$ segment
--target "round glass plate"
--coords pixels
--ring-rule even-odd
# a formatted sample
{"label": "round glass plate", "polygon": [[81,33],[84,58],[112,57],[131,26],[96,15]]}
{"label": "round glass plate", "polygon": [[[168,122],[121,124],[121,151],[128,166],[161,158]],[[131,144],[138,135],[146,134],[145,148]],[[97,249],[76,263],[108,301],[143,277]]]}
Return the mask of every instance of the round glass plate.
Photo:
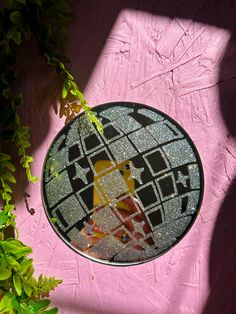
{"label": "round glass plate", "polygon": [[53,228],[63,241],[78,253],[90,259],[107,264],[118,265],[130,265],[146,262],[162,254],[175,245],[186,233],[194,222],[199,210],[203,194],[203,172],[201,162],[197,151],[191,140],[184,130],[172,119],[165,114],[155,109],[141,104],[124,102],[115,102],[98,106],[92,109],[104,125],[104,135],[100,134],[90,122],[85,114],[79,115],[59,132],[48,151],[44,164],[42,179],[42,197],[46,213]]}

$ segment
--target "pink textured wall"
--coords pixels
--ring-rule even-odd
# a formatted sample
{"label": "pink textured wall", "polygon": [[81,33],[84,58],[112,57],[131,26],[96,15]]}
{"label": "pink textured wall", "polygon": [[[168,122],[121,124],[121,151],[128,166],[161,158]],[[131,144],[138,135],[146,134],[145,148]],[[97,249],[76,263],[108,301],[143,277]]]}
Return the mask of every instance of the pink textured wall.
{"label": "pink textured wall", "polygon": [[[73,5],[74,19],[70,27],[68,52],[71,62],[69,66],[85,93],[87,100],[93,105],[116,100],[128,100],[147,104],[163,111],[178,121],[186,130],[192,138],[200,153],[205,171],[205,193],[201,212],[190,232],[177,246],[161,257],[144,265],[125,268],[109,267],[92,262],[77,255],[64,244],[52,230],[45,217],[40,194],[40,183],[26,188],[21,177],[22,186],[31,196],[28,200],[30,206],[36,208],[36,213],[32,216],[27,212],[23,201],[19,198],[17,207],[19,228],[21,233],[21,239],[34,248],[34,257],[37,273],[56,276],[63,279],[63,283],[52,295],[52,302],[58,306],[62,314],[198,314],[202,313],[227,314],[236,313],[236,227],[236,178],[236,51],[234,30],[236,23],[236,1],[199,0],[129,1],[82,0]],[[21,64],[21,73],[25,75],[20,84],[25,92],[25,122],[30,124],[32,129],[32,150],[35,161],[33,168],[35,174],[40,177],[44,157],[53,138],[63,125],[64,121],[55,114],[56,100],[56,75],[40,61],[32,42],[27,49],[31,49],[32,58],[27,59],[27,65]]]}

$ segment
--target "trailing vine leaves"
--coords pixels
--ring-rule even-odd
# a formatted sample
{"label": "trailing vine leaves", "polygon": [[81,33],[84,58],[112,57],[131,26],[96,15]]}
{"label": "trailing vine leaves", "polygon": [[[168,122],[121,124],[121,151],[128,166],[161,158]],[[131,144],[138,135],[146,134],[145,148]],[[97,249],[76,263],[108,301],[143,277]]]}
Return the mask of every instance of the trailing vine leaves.
{"label": "trailing vine leaves", "polygon": [[0,303],[0,313],[6,313],[4,312],[15,313],[57,313],[57,308],[46,310],[51,302],[45,298],[51,290],[54,290],[61,281],[56,279],[53,277],[47,278],[40,275],[37,281],[33,276],[34,273],[33,260],[27,256],[32,253],[32,249],[16,239],[9,238],[9,239],[0,241],[0,292],[4,295]]}
{"label": "trailing vine leaves", "polygon": [[[17,166],[12,161],[11,155],[1,150],[9,144],[15,145],[19,159],[20,166],[24,169],[29,182],[35,183],[38,179],[32,174],[30,166],[33,161],[33,157],[29,155],[28,150],[30,146],[30,137],[29,128],[21,123],[21,119],[18,113],[18,108],[24,104],[23,94],[15,91],[17,76],[16,67],[17,47],[26,41],[33,40],[37,42],[40,54],[48,64],[58,73],[62,83],[62,90],[61,94],[62,104],[60,111],[60,116],[66,116],[66,122],[73,118],[82,108],[88,116],[91,122],[95,124],[100,132],[103,132],[102,124],[96,117],[86,101],[72,74],[66,66],[65,48],[67,23],[71,20],[69,0],[6,0],[4,9],[0,13],[0,201],[2,201],[2,209],[0,213],[0,313],[21,314],[53,314],[58,312],[57,308],[50,308],[50,302],[47,298],[50,292],[62,282],[52,277],[47,278],[41,274],[37,280],[34,275],[33,259],[28,256],[32,253],[32,249],[21,242],[18,237],[15,219],[15,208],[13,194],[13,186],[16,182],[14,174]],[[4,239],[5,231],[8,226],[15,227],[17,239],[12,238]]]}

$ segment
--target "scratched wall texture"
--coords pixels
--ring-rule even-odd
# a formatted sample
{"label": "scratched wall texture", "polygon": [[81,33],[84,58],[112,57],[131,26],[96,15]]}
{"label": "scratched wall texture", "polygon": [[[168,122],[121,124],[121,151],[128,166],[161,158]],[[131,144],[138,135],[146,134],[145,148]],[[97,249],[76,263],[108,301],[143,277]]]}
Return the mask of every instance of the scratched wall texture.
{"label": "scratched wall texture", "polygon": [[[62,314],[162,314],[236,313],[236,201],[236,69],[236,39],[234,33],[236,18],[236,1],[204,0],[194,1],[188,0],[132,1],[84,0],[75,2],[73,6],[73,21],[69,27],[70,33],[67,53],[71,61],[69,66],[79,84],[84,90],[87,100],[93,105],[116,100],[134,101],[147,104],[163,111],[178,121],[186,130],[192,138],[200,153],[205,171],[205,193],[201,212],[191,230],[179,244],[163,256],[144,265],[125,268],[111,267],[97,264],[79,256],[67,247],[52,230],[45,217],[40,194],[40,183],[28,188],[21,177],[22,186],[31,196],[28,200],[30,206],[36,209],[35,215],[31,216],[25,209],[24,203],[19,196],[17,209],[18,215],[18,225],[21,232],[21,239],[34,248],[33,256],[35,261],[37,273],[56,276],[63,279],[63,283],[52,295],[52,302],[59,307]],[[22,78],[20,85],[24,90],[26,107],[24,120],[32,126],[32,151],[35,161],[33,168],[35,174],[40,177],[44,157],[52,140],[65,122],[55,114],[57,91],[56,74],[43,64],[38,55],[34,43],[29,43],[31,57],[27,59],[27,65],[20,63]],[[21,50],[22,58],[25,52]]]}

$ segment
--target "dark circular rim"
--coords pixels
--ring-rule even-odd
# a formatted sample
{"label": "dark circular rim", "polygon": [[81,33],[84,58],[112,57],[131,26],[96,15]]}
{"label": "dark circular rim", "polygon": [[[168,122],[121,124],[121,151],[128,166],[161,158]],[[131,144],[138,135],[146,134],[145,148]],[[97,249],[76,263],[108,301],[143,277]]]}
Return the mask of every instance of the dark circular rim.
{"label": "dark circular rim", "polygon": [[91,108],[93,110],[102,106],[103,108],[110,107],[114,105],[122,105],[135,106],[139,107],[146,108],[156,113],[161,115],[166,118],[180,129],[180,130],[185,136],[193,150],[196,158],[197,163],[199,167],[200,177],[200,193],[199,197],[198,206],[195,213],[192,217],[192,219],[188,226],[181,236],[177,239],[175,243],[162,252],[153,257],[141,261],[133,262],[116,262],[105,260],[99,259],[84,253],[75,248],[72,244],[63,237],[52,221],[47,209],[47,205],[45,204],[44,191],[44,171],[47,159],[50,151],[52,147],[61,134],[77,119],[82,116],[86,114],[85,112],[80,113],[75,117],[67,124],[61,128],[54,138],[49,147],[45,156],[42,168],[41,175],[41,180],[40,184],[41,196],[44,211],[49,222],[52,228],[58,237],[70,248],[75,252],[89,260],[105,265],[122,267],[127,266],[131,266],[140,265],[154,260],[160,257],[176,246],[188,233],[192,227],[196,220],[199,214],[203,199],[205,187],[204,174],[203,166],[201,160],[199,153],[195,145],[189,135],[182,126],[171,117],[165,113],[159,110],[148,105],[134,102],[126,101],[112,101],[114,102],[103,103],[95,106]]}

